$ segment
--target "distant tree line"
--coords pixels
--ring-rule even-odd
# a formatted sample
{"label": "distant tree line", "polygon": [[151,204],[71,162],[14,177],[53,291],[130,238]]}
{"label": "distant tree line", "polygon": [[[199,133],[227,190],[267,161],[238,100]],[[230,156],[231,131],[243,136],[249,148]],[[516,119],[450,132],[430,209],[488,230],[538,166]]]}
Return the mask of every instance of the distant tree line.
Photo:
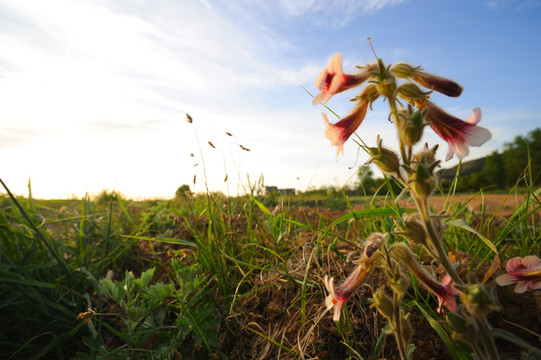
{"label": "distant tree line", "polygon": [[[457,186],[457,191],[462,191],[475,190],[483,188],[502,189],[513,187],[521,178],[526,177],[526,181],[532,185],[537,185],[541,184],[541,128],[537,128],[529,133],[527,136],[519,136],[515,137],[514,141],[505,144],[502,152],[496,151],[486,157],[482,170],[469,173],[460,176]],[[525,185],[524,180],[521,180],[519,185]]]}

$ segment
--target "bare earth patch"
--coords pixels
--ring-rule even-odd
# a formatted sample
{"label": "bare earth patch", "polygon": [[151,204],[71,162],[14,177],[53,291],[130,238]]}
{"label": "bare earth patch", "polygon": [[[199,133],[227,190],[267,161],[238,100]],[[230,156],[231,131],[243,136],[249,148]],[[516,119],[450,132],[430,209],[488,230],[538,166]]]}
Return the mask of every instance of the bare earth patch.
{"label": "bare earth patch", "polygon": [[523,203],[525,199],[524,195],[493,194],[473,195],[460,195],[456,195],[450,199],[442,196],[434,196],[430,198],[430,202],[437,212],[449,207],[449,200],[452,200],[452,208],[463,205],[472,209],[473,211],[478,212],[484,210],[489,214],[495,213],[499,216],[505,218],[511,215],[519,205]]}

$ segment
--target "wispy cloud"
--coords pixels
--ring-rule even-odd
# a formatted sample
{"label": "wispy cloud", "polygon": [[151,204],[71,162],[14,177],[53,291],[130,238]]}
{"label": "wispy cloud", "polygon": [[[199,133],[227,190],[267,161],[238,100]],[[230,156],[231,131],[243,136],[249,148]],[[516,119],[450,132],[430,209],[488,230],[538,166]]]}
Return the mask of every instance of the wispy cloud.
{"label": "wispy cloud", "polygon": [[397,5],[407,0],[336,0],[332,1],[318,0],[310,0],[294,1],[280,0],[279,2],[282,12],[287,16],[298,17],[302,16],[304,17],[308,16],[319,26],[334,28],[338,28],[346,26],[353,20],[360,15],[368,15],[373,14],[385,8]]}
{"label": "wispy cloud", "polygon": [[491,9],[496,10],[506,8],[511,8],[517,12],[530,10],[541,7],[541,3],[537,0],[489,0],[484,3],[485,6]]}

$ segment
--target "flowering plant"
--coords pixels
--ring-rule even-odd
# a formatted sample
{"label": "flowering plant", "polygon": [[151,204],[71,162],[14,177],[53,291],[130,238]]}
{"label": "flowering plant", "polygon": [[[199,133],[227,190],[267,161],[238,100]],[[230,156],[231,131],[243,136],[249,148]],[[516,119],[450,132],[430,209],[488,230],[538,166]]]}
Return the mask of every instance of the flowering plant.
{"label": "flowering plant", "polygon": [[[364,255],[357,262],[357,267],[342,284],[335,288],[332,277],[325,276],[325,285],[328,295],[325,301],[328,309],[334,309],[333,319],[339,322],[341,310],[350,296],[362,286],[370,273],[376,268],[388,275],[387,285],[373,291],[372,305],[386,318],[396,339],[401,358],[407,360],[412,330],[408,315],[401,305],[402,298],[409,286],[411,275],[438,298],[438,312],[445,312],[448,325],[454,337],[470,345],[478,359],[500,359],[492,330],[486,318],[487,314],[498,308],[492,292],[471,274],[465,279],[460,276],[448,256],[444,246],[445,224],[440,216],[434,216],[430,210],[429,201],[438,184],[436,169],[440,163],[436,158],[437,145],[431,148],[426,144],[418,152],[413,148],[419,144],[426,126],[433,129],[450,146],[446,158],[451,159],[455,153],[461,159],[468,155],[470,146],[480,146],[491,138],[491,131],[477,125],[481,119],[481,108],[475,108],[469,118],[465,121],[452,116],[430,101],[431,93],[435,91],[450,97],[459,97],[463,88],[454,81],[425,72],[422,68],[402,63],[386,66],[381,59],[358,68],[357,73],[343,74],[341,54],[332,57],[327,67],[322,70],[316,81],[316,86],[320,92],[313,99],[313,104],[327,103],[331,97],[349,89],[365,86],[354,99],[355,103],[349,115],[332,124],[323,112],[327,137],[337,149],[336,156],[344,152],[344,144],[360,126],[373,102],[380,98],[389,104],[391,118],[396,127],[399,143],[399,154],[383,145],[383,139],[378,135],[376,147],[360,146],[371,156],[368,162],[377,165],[384,175],[395,177],[416,206],[417,212],[402,213],[396,223],[391,235],[402,237],[406,241],[389,244],[390,234],[374,234],[366,240]],[[507,265],[508,273],[497,278],[496,282],[501,285],[516,283],[515,292],[541,288],[541,260],[533,256],[510,259]],[[439,281],[420,264],[411,250],[412,247],[424,249],[446,272]]]}

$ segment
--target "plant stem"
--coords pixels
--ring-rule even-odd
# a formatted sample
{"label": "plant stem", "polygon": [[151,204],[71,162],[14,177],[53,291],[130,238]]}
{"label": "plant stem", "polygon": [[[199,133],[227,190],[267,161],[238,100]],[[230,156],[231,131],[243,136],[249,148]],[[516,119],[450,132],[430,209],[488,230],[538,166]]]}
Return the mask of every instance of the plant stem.
{"label": "plant stem", "polygon": [[394,299],[394,329],[395,337],[399,351],[401,360],[407,360],[407,353],[404,347],[404,342],[402,338],[402,329],[400,313],[400,308],[401,296],[394,291],[393,301]]}
{"label": "plant stem", "polygon": [[[399,124],[400,120],[395,100],[394,98],[388,98],[391,111],[392,114],[395,120],[395,124],[398,132],[400,131],[399,128]],[[410,164],[410,160],[408,156],[407,155],[405,147],[399,136],[399,143],[401,155],[403,161],[405,165],[409,166]]]}
{"label": "plant stem", "polygon": [[497,348],[495,343],[494,338],[490,331],[490,326],[485,316],[473,316],[474,319],[479,329],[480,335],[486,351],[487,353],[488,359],[493,360],[498,360],[500,359]]}

